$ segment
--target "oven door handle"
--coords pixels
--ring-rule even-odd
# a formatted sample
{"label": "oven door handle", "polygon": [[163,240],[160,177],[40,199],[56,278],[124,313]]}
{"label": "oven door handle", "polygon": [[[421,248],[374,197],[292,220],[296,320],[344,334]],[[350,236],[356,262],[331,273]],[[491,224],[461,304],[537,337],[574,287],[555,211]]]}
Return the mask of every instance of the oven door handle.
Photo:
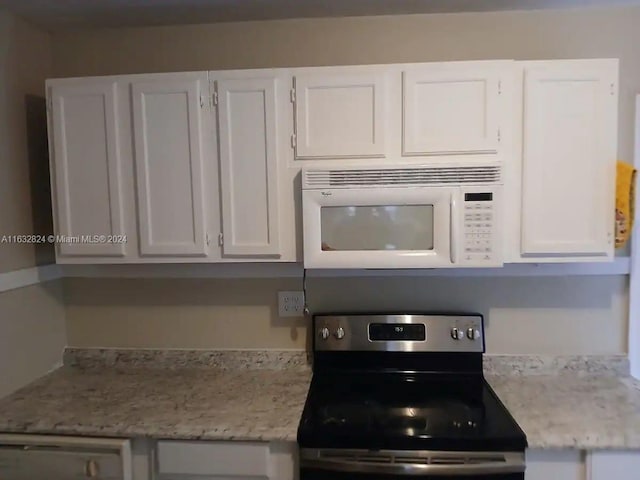
{"label": "oven door handle", "polygon": [[352,455],[347,453],[333,454],[313,449],[303,449],[300,453],[300,463],[302,468],[317,469],[342,472],[415,476],[419,475],[450,476],[499,475],[504,474],[521,473],[525,471],[525,462],[524,453],[514,452],[496,452],[493,456],[484,454],[480,457],[462,452],[456,452],[456,457],[465,459],[459,463],[437,452],[365,452],[361,451]]}

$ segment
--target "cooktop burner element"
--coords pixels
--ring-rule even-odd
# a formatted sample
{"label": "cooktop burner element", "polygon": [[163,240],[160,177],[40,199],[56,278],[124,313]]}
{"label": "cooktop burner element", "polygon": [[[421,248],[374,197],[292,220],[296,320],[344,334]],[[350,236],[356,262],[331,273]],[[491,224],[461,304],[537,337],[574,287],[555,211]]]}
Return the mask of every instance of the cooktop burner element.
{"label": "cooktop burner element", "polygon": [[[318,472],[351,472],[345,479],[365,478],[356,475],[367,473],[390,475],[385,480],[411,475],[436,479],[442,476],[461,475],[470,478],[512,479],[523,479],[526,437],[482,376],[482,360],[484,333],[481,315],[334,315],[314,317],[313,326],[316,333],[314,348],[314,374],[298,431],[298,442],[301,448],[301,480],[317,478]],[[433,454],[456,459],[452,468],[448,459],[432,463]],[[458,452],[456,457],[447,457],[453,452]]]}

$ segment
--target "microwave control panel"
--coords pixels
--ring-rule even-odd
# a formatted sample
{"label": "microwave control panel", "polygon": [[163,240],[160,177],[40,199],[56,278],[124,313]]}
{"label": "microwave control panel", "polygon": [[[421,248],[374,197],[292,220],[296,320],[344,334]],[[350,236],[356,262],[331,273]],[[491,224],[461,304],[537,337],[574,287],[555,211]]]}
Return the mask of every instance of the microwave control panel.
{"label": "microwave control panel", "polygon": [[502,259],[498,247],[497,236],[499,220],[496,198],[496,193],[492,191],[479,191],[475,192],[463,192],[463,228],[461,256],[462,263],[469,264],[502,264]]}

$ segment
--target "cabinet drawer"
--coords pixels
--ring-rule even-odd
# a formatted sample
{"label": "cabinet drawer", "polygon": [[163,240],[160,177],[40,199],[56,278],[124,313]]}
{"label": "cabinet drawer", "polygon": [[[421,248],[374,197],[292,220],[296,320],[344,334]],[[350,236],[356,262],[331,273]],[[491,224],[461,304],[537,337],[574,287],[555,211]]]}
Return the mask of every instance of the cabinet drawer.
{"label": "cabinet drawer", "polygon": [[159,441],[157,446],[158,468],[160,475],[201,475],[234,477],[238,476],[264,478],[269,478],[269,445],[265,443],[221,442],[187,442]]}
{"label": "cabinet drawer", "polygon": [[55,448],[44,450],[40,449],[26,450],[15,447],[0,447],[0,478],[6,478],[14,480],[65,480],[90,478],[91,473],[102,480],[123,480],[122,463],[119,455],[90,452],[77,452],[61,450]]}
{"label": "cabinet drawer", "polygon": [[102,480],[131,480],[131,466],[130,445],[128,440],[86,439],[67,437],[16,436],[0,436],[0,479],[23,480],[68,480],[92,478],[98,478]]}

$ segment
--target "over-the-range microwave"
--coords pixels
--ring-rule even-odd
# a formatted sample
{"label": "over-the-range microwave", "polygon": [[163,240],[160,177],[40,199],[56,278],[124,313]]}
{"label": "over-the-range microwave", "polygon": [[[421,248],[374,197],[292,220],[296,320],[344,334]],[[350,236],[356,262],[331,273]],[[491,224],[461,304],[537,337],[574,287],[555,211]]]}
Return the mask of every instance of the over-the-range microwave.
{"label": "over-the-range microwave", "polygon": [[500,164],[466,165],[432,165],[392,165],[364,167],[360,166],[335,168],[304,168],[302,174],[303,230],[304,262],[305,268],[440,268],[494,267],[502,265],[503,220],[502,215],[502,177]]}

